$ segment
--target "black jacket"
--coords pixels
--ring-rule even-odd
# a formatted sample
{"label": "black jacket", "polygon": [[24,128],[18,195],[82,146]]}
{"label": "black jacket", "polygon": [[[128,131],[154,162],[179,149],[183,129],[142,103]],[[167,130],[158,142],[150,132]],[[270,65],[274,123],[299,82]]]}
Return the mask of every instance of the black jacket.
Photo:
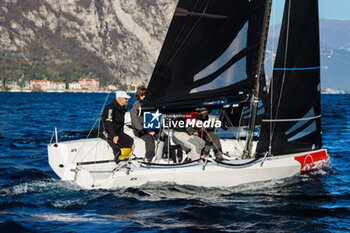
{"label": "black jacket", "polygon": [[114,99],[111,104],[110,104],[104,109],[102,117],[100,124],[100,131],[99,133],[100,137],[105,139],[109,137],[109,138],[113,139],[115,136],[119,136],[122,131],[123,133],[124,129],[124,118],[126,110],[126,109],[123,105],[123,107]]}

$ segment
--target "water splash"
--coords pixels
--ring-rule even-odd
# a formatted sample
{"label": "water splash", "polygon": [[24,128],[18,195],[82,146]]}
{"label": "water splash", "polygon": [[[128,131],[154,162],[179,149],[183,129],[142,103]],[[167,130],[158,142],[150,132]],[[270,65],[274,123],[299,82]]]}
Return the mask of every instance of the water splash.
{"label": "water splash", "polygon": [[81,190],[81,188],[77,186],[64,181],[53,179],[48,179],[46,180],[35,180],[30,182],[26,182],[12,186],[13,187],[7,188],[11,191],[7,194],[16,195],[18,195],[30,193],[39,193],[51,190],[66,190],[77,191]]}

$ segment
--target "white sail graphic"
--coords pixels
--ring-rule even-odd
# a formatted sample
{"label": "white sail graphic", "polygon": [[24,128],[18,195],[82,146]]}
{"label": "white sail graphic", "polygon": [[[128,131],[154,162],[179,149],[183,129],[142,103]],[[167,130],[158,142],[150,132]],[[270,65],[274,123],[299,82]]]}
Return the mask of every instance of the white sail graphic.
{"label": "white sail graphic", "polygon": [[[218,70],[230,61],[230,60],[247,46],[247,40],[248,22],[242,28],[236,37],[225,51],[218,58],[205,68],[194,76],[194,81],[197,81],[206,77],[212,74]],[[234,64],[216,78],[216,79],[209,83],[199,87],[192,89],[190,93],[195,93],[224,87],[247,78],[245,71],[246,69],[246,58],[242,58],[240,61]]]}

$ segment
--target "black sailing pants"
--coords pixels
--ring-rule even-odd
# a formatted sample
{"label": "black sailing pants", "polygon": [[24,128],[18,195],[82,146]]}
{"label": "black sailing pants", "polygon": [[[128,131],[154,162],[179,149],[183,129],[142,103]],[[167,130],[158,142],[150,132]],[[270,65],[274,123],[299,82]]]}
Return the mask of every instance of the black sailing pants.
{"label": "black sailing pants", "polygon": [[206,132],[202,132],[205,134],[205,146],[211,146],[214,152],[215,152],[222,149],[221,147],[220,138],[215,134],[213,130],[207,130],[207,134]]}
{"label": "black sailing pants", "polygon": [[104,139],[106,138],[102,137],[101,138],[106,140],[108,144],[112,147],[114,156],[118,155],[118,157],[121,153],[120,148],[131,148],[133,144],[133,139],[128,135],[122,132],[120,132],[119,137],[118,144],[115,144],[111,138]]}
{"label": "black sailing pants", "polygon": [[155,141],[154,136],[151,135],[147,133],[139,137],[144,141],[145,141],[146,152],[145,156],[148,161],[151,161],[153,158],[155,154]]}

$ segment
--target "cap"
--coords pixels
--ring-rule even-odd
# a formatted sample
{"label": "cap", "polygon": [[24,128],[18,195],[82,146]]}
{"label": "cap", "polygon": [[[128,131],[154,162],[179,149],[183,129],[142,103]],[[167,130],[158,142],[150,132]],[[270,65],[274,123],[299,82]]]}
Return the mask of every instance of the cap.
{"label": "cap", "polygon": [[128,99],[132,97],[130,96],[124,91],[117,91],[116,94],[116,98],[127,98]]}

